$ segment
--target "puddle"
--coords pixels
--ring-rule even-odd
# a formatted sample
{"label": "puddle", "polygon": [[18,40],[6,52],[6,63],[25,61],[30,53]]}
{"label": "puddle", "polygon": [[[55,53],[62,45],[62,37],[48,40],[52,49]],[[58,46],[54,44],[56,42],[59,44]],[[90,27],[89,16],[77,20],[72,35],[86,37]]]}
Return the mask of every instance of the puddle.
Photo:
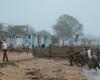
{"label": "puddle", "polygon": [[82,74],[86,76],[89,80],[100,80],[100,70],[96,71],[93,69],[89,70],[87,69],[83,69],[82,72]]}

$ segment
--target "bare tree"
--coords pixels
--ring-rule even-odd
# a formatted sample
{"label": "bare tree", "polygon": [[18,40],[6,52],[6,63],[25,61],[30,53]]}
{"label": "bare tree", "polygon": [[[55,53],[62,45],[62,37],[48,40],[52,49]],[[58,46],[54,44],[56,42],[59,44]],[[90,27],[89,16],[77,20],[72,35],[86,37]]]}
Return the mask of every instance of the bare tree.
{"label": "bare tree", "polygon": [[75,35],[80,34],[78,35],[82,34],[83,27],[82,24],[80,24],[78,20],[75,18],[71,16],[67,15],[64,15],[60,16],[58,20],[57,19],[57,23],[53,26],[55,32],[58,37],[63,38],[68,40],[72,39]]}
{"label": "bare tree", "polygon": [[11,32],[15,34],[27,34],[28,32],[33,33],[34,32],[34,28],[26,25],[16,25],[12,26],[14,25],[9,25],[9,32]]}

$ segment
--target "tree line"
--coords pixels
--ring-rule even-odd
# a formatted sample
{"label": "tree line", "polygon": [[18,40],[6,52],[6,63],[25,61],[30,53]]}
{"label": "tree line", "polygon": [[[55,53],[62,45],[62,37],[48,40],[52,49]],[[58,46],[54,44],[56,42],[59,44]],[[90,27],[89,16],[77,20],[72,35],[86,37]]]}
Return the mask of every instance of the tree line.
{"label": "tree line", "polygon": [[[56,22],[52,27],[54,34],[52,35],[56,37],[55,38],[61,39],[64,40],[68,40],[68,41],[72,39],[76,38],[76,41],[78,36],[83,36],[84,35],[83,31],[84,29],[83,24],[78,21],[75,17],[65,14],[66,15],[61,15],[57,20]],[[9,27],[8,32],[10,32],[16,34],[20,34],[33,33],[37,33],[39,35],[46,36],[51,35],[49,31],[44,30],[37,32],[35,32],[34,28],[32,26],[26,25],[17,25],[11,26],[13,25],[8,25]],[[82,38],[81,39],[84,45],[85,44],[90,43],[95,40],[91,40],[88,38],[84,37]],[[2,29],[2,26],[1,28],[2,25],[0,25],[0,29]]]}

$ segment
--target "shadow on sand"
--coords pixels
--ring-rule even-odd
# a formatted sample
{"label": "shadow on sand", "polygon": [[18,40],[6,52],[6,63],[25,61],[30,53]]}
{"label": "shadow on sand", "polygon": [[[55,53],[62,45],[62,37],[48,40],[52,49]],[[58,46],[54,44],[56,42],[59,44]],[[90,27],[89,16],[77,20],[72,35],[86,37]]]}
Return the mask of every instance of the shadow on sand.
{"label": "shadow on sand", "polygon": [[0,63],[0,68],[8,67],[6,66],[8,65],[18,67],[18,66],[15,62],[11,61],[12,62],[4,62]]}

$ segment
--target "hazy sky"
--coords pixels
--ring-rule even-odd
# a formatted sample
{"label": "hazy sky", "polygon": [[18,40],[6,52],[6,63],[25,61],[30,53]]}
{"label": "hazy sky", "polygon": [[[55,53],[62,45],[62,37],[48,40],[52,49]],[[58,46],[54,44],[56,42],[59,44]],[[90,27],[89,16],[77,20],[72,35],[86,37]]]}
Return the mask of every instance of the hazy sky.
{"label": "hazy sky", "polygon": [[99,33],[100,29],[100,0],[0,0],[0,23],[18,24],[31,24],[36,30],[40,30],[45,29],[50,31],[51,33],[52,31],[52,25],[54,25],[59,16],[64,15],[62,14],[67,14],[72,16],[78,19],[84,26],[84,32],[87,34],[92,34],[100,37]]}

